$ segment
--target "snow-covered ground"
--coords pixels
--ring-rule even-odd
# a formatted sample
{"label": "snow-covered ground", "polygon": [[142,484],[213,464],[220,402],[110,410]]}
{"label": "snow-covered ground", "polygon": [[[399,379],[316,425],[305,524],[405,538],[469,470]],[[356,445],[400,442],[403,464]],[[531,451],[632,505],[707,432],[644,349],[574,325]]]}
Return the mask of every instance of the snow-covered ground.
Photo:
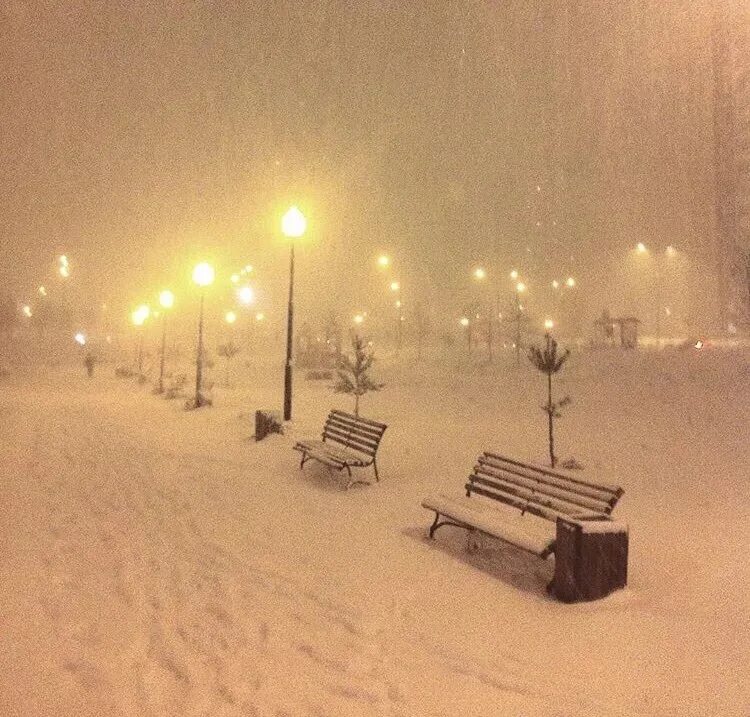
{"label": "snow-covered ground", "polygon": [[49,369],[13,366],[0,385],[0,716],[388,715],[580,716],[748,717],[750,713],[750,590],[749,353],[743,350],[664,351],[660,353],[585,352],[570,358],[559,387],[574,398],[558,425],[559,454],[582,462],[585,477],[622,485],[626,492],[614,514],[630,526],[629,587],[598,602],[572,605],[557,603],[544,592],[554,565],[490,541],[480,553],[467,553],[464,531],[444,527],[433,542],[425,538],[432,516],[419,505],[426,494],[442,489],[458,495],[476,455],[486,448],[542,463],[546,458],[543,380],[528,366],[517,370],[508,356],[491,369],[454,358],[424,363],[384,361],[376,373],[388,386],[362,400],[362,413],[389,424],[380,451],[381,483],[342,491],[340,478],[311,463],[299,471],[294,436],[317,434],[330,407],[350,408],[349,399],[298,373],[295,384],[295,420],[286,435],[251,441],[255,408],[279,408],[282,376],[277,362],[236,360],[232,388],[215,388],[214,407],[191,413],[101,366],[90,382],[79,365]]}

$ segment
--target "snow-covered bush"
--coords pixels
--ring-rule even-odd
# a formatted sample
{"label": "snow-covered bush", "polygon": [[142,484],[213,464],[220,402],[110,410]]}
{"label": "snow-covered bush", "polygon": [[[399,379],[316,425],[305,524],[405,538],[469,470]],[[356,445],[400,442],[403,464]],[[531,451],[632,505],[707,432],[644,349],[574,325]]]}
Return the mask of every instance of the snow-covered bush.
{"label": "snow-covered bush", "polygon": [[172,399],[184,396],[184,388],[187,382],[187,376],[184,374],[177,374],[169,378],[171,379],[164,392],[164,397],[167,399]]}
{"label": "snow-covered bush", "polygon": [[338,378],[333,386],[334,392],[355,395],[354,415],[359,416],[359,400],[361,396],[370,391],[376,391],[382,389],[384,384],[374,382],[367,374],[374,360],[374,353],[371,344],[365,342],[363,338],[355,334],[352,339],[353,355],[343,355],[340,359],[337,370]]}

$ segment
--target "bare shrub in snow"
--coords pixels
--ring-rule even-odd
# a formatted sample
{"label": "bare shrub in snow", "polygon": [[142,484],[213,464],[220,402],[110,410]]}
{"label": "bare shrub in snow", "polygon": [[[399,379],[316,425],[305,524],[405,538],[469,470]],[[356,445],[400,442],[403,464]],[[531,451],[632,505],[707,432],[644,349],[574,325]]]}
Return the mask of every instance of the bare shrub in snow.
{"label": "bare shrub in snow", "polygon": [[217,354],[225,358],[226,362],[225,369],[225,377],[226,381],[225,384],[228,388],[230,384],[229,373],[230,362],[232,358],[240,352],[240,348],[231,341],[226,342],[228,343],[220,344],[217,348]]}

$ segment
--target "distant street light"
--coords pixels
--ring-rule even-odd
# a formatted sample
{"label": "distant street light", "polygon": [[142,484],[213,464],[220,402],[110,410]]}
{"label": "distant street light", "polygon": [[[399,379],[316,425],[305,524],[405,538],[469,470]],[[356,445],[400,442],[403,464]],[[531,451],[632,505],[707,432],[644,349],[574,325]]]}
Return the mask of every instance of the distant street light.
{"label": "distant street light", "polygon": [[197,264],[193,272],[193,280],[201,289],[197,347],[196,376],[194,408],[200,408],[205,402],[201,393],[202,385],[202,378],[204,357],[203,340],[204,307],[205,289],[213,283],[215,276],[214,268],[206,262]]}
{"label": "distant street light", "polygon": [[241,303],[247,306],[253,303],[255,299],[255,295],[253,289],[248,286],[244,286],[238,290],[237,295],[240,302]]}
{"label": "distant street light", "polygon": [[[515,343],[516,363],[520,366],[521,334],[522,308],[520,301],[520,295],[526,291],[527,287],[523,281],[517,281],[515,285],[514,300]],[[518,272],[514,271],[510,274],[514,280],[518,278]]]}
{"label": "distant street light", "polygon": [[227,311],[225,315],[225,319],[226,323],[230,325],[234,324],[237,320],[237,314],[233,311],[229,310],[231,311]]}
{"label": "distant street light", "polygon": [[132,322],[137,329],[139,334],[137,361],[139,377],[143,374],[143,326],[151,314],[149,306],[144,304],[139,306],[132,312],[131,317]]}
{"label": "distant street light", "polygon": [[163,383],[165,366],[166,340],[167,314],[168,310],[173,308],[175,298],[173,293],[169,290],[163,290],[159,296],[159,300],[160,306],[164,309],[162,321],[162,332],[160,358],[160,371],[157,389],[157,393],[163,393],[164,389]]}
{"label": "distant street light", "polygon": [[550,332],[554,327],[554,323],[552,319],[546,319],[544,323],[544,327],[547,332]]}
{"label": "distant street light", "polygon": [[390,263],[390,257],[386,255],[380,255],[377,261],[379,266],[382,268],[388,267]]}
{"label": "distant street light", "polygon": [[636,246],[636,251],[641,254],[645,254],[649,251],[643,242],[639,242]]}
{"label": "distant street light", "polygon": [[23,313],[25,317],[30,318],[32,317],[33,313],[31,306],[27,305],[24,305],[22,309],[22,313]]}
{"label": "distant street light", "polygon": [[289,421],[292,417],[292,366],[293,328],[293,299],[294,277],[294,239],[302,237],[306,229],[306,219],[297,206],[291,206],[282,218],[281,226],[282,232],[286,238],[290,240],[290,256],[289,289],[287,321],[287,336],[284,381],[284,392],[283,421]]}

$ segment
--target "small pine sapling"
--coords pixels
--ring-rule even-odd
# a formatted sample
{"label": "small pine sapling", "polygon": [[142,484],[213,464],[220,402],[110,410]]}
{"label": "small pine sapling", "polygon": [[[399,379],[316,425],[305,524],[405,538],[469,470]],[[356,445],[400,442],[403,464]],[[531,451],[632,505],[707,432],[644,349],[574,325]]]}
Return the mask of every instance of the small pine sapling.
{"label": "small pine sapling", "polygon": [[230,384],[229,375],[229,368],[231,359],[240,352],[240,348],[231,341],[227,342],[228,343],[220,344],[217,348],[217,354],[225,358],[226,360],[225,370],[226,376],[226,385],[228,388]]}
{"label": "small pine sapling", "polygon": [[548,334],[545,335],[546,345],[543,349],[534,345],[529,348],[529,358],[532,364],[542,373],[546,374],[548,395],[546,404],[542,404],[542,410],[548,415],[548,433],[550,462],[553,469],[556,465],[556,458],[554,450],[554,419],[561,417],[559,409],[569,404],[571,400],[569,395],[554,403],[552,399],[552,376],[560,371],[570,354],[568,349],[558,355],[558,343]]}
{"label": "small pine sapling", "polygon": [[355,403],[354,414],[359,417],[359,400],[361,396],[370,391],[379,391],[385,384],[374,382],[367,374],[374,361],[374,352],[359,335],[355,335],[352,339],[353,355],[341,355],[337,371],[338,377],[333,387],[334,392],[355,395]]}

